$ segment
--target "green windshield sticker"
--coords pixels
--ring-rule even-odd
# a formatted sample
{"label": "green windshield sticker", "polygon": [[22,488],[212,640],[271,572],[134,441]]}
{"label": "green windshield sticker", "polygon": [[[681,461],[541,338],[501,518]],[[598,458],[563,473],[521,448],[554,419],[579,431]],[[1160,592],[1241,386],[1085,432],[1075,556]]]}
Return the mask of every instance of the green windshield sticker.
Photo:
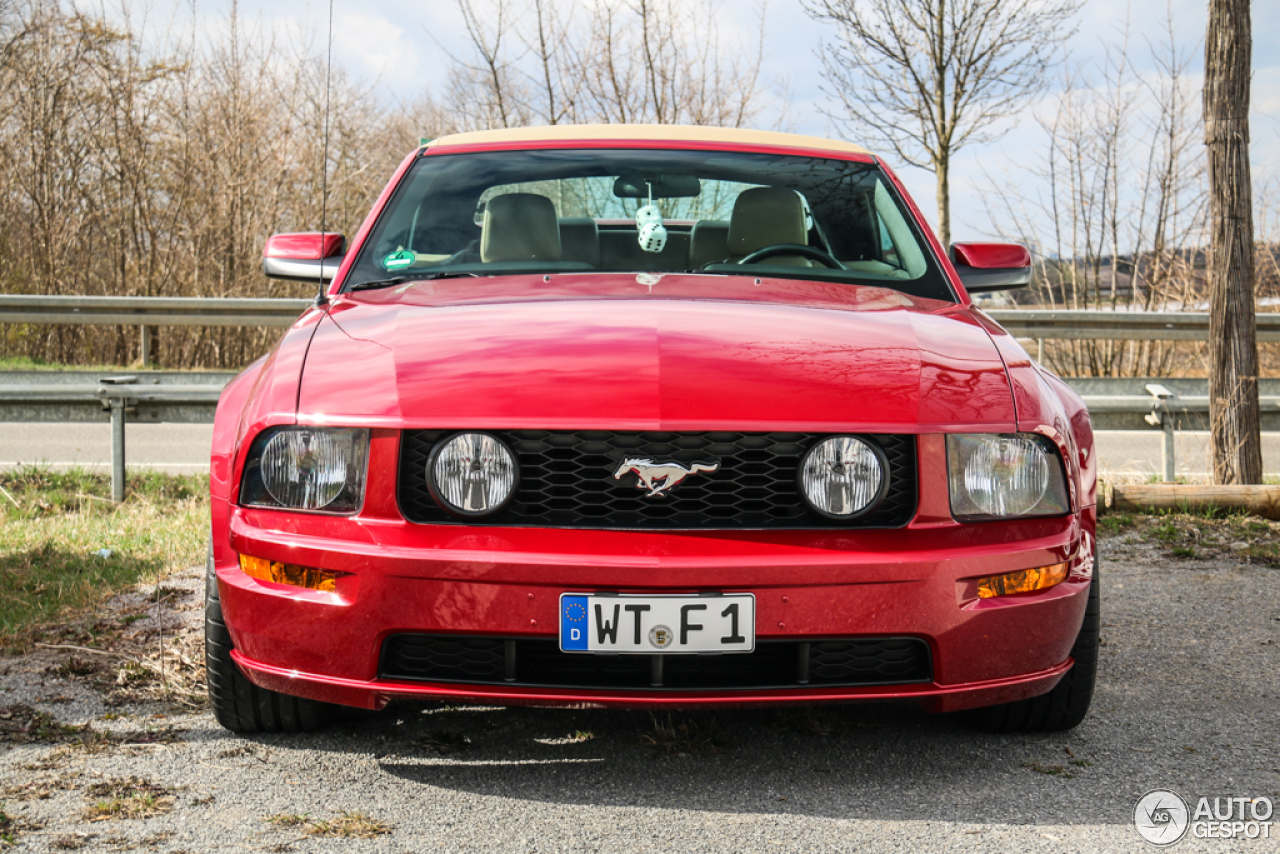
{"label": "green windshield sticker", "polygon": [[386,256],[382,262],[384,268],[388,271],[402,270],[412,265],[416,259],[416,252],[401,249]]}

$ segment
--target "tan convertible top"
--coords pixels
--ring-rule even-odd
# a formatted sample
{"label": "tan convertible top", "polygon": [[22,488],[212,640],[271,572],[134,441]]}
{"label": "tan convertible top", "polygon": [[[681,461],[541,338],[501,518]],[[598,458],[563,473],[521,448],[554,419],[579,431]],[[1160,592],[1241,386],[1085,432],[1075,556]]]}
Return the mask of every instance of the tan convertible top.
{"label": "tan convertible top", "polygon": [[594,125],[563,125],[478,131],[446,135],[430,142],[426,147],[433,149],[453,146],[556,141],[628,141],[632,140],[711,143],[730,145],[760,145],[821,150],[869,155],[870,151],[850,143],[810,136],[768,131],[698,126],[598,124]]}

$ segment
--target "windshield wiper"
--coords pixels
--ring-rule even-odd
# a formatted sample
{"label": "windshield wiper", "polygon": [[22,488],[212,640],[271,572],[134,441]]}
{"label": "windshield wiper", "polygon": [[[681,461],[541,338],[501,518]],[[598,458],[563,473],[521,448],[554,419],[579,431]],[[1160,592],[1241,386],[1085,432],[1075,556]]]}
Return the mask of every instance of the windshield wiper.
{"label": "windshield wiper", "polygon": [[417,274],[410,276],[399,276],[382,280],[373,280],[357,283],[347,288],[347,292],[376,289],[394,286],[408,282],[466,277],[480,277],[480,274],[474,272],[452,271],[438,271],[429,273]]}

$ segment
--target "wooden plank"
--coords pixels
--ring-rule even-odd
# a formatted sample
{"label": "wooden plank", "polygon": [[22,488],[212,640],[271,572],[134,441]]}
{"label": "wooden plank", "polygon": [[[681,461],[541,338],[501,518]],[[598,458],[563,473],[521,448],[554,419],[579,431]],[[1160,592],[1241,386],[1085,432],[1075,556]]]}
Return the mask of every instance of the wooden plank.
{"label": "wooden plank", "polygon": [[1114,485],[1111,512],[1144,512],[1156,510],[1203,513],[1213,510],[1242,510],[1254,515],[1273,520],[1280,520],[1280,485],[1202,485],[1180,484],[1148,484],[1144,485]]}

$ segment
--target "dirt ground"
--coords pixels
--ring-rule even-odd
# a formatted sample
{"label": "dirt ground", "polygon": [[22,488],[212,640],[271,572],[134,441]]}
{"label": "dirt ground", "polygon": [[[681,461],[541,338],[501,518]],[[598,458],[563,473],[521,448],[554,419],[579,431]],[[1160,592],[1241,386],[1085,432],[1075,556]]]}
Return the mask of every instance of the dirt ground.
{"label": "dirt ground", "polygon": [[[903,706],[847,706],[661,715],[624,711],[394,705],[381,713],[350,713],[328,732],[305,736],[237,736],[220,729],[200,703],[200,566],[117,600],[95,614],[52,629],[25,655],[0,659],[0,839],[17,851],[479,851],[1152,851],[1131,822],[1136,799],[1152,789],[1170,789],[1188,799],[1222,796],[1280,799],[1280,548],[1280,526],[1254,520],[1105,517],[1099,552],[1103,586],[1103,654],[1099,688],[1090,717],[1070,734],[992,737]],[[1280,850],[1275,836],[1267,840],[1182,840],[1178,849],[1259,852]]]}

